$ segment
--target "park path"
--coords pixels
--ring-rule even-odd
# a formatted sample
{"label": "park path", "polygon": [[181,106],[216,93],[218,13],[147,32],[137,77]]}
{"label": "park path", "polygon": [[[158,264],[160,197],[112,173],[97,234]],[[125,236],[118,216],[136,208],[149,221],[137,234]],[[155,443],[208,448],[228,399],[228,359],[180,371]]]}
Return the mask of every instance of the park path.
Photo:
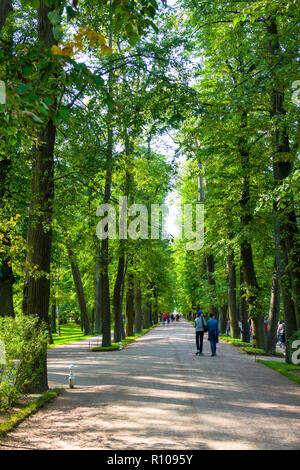
{"label": "park path", "polygon": [[30,417],[0,441],[0,449],[136,449],[300,449],[300,401],[299,386],[276,372],[254,361],[254,357],[243,354],[239,349],[222,342],[218,346],[217,356],[211,358],[207,338],[204,344],[205,357],[195,357],[194,328],[188,323],[183,321],[166,327],[159,326],[120,352],[93,353],[88,350],[88,340],[54,348],[49,351],[49,383],[51,387],[66,386],[68,378],[68,366],[72,363],[76,364],[76,387],[72,390],[66,388],[57,399]]}

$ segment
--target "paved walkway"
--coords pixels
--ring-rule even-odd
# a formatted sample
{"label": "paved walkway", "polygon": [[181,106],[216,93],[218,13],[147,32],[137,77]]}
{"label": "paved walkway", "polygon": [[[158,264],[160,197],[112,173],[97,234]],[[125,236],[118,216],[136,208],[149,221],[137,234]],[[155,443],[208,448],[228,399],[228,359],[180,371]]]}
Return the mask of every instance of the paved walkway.
{"label": "paved walkway", "polygon": [[41,449],[254,449],[300,449],[300,401],[299,386],[276,372],[254,361],[254,357],[243,354],[240,350],[225,343],[219,343],[217,357],[210,357],[209,344],[205,337],[205,357],[195,357],[194,329],[188,322],[181,322],[167,327],[159,326],[121,352],[92,353],[88,349],[88,340],[57,347],[49,351],[49,381],[51,387],[66,386],[68,379],[68,366],[72,363],[76,364],[76,387],[72,390],[66,388],[61,396],[24,422],[2,440],[0,448]]}

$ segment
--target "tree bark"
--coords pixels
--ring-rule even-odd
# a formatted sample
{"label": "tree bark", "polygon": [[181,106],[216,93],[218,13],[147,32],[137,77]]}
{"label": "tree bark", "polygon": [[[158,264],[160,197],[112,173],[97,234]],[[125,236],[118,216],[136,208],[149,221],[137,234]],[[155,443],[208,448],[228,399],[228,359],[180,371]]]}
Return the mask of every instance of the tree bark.
{"label": "tree bark", "polygon": [[270,303],[268,322],[267,338],[266,345],[266,350],[271,353],[275,353],[276,349],[276,338],[278,322],[280,310],[280,288],[278,280],[278,275],[277,266],[275,260],[274,265],[272,280]]}
{"label": "tree bark", "polygon": [[94,294],[94,307],[95,329],[95,334],[101,334],[103,326],[102,323],[102,301],[101,303],[102,294],[101,287],[102,287],[100,274],[101,268],[101,252],[98,240],[96,242],[96,262],[95,271]]}
{"label": "tree bark", "polygon": [[[102,296],[101,301],[103,325],[102,332],[102,346],[107,347],[111,346],[111,319],[110,296],[109,273],[108,274],[109,258],[109,241],[107,237],[101,241],[101,276],[100,280],[101,284],[101,290]],[[108,109],[107,118],[107,135],[106,158],[106,172],[104,196],[104,203],[109,203],[111,196],[112,170],[113,170],[113,126],[112,122],[113,116],[112,110]],[[112,97],[113,88],[114,72],[110,71],[108,79],[108,87],[109,95]],[[112,47],[113,30],[112,29],[112,19],[110,19],[110,29],[109,46]],[[112,10],[110,14],[112,16]]]}
{"label": "tree bark", "polygon": [[114,328],[114,342],[120,342],[122,338],[123,319],[122,318],[122,287],[124,279],[125,265],[125,258],[123,254],[119,258],[118,263],[118,267],[116,279],[114,288],[113,301]]}
{"label": "tree bark", "polygon": [[140,285],[140,280],[136,278],[135,281],[134,298],[135,296],[135,332],[139,334],[142,330],[142,324],[143,320],[142,311],[142,297]]}
{"label": "tree bark", "polygon": [[91,334],[91,328],[85,299],[81,276],[78,264],[73,250],[71,238],[69,236],[66,240],[66,244],[71,266],[73,278],[77,295],[80,312],[81,318],[81,325],[83,326],[84,334],[87,335]]}
{"label": "tree bark", "polygon": [[[51,117],[46,126],[40,130],[37,143],[33,149],[32,162],[32,172],[31,195],[27,241],[26,271],[23,294],[23,310],[25,314],[35,315],[49,327],[50,270],[51,245],[52,237],[52,215],[54,195],[54,183],[53,179],[54,169],[54,149],[56,133],[56,129]],[[48,7],[41,0],[38,15],[38,39],[43,45],[43,53],[45,48],[49,49],[56,44],[52,26],[47,15],[54,9]],[[47,374],[47,353],[45,352],[40,369],[40,375],[38,388],[41,392],[48,389]]]}
{"label": "tree bark", "polygon": [[223,304],[220,308],[219,326],[220,332],[222,334],[226,334],[226,326],[227,314],[228,306],[227,304]]}
{"label": "tree bark", "polygon": [[232,338],[239,339],[239,332],[237,312],[236,293],[236,273],[234,261],[234,252],[231,250],[226,259],[228,275],[228,301],[230,324],[230,333]]}
{"label": "tree bark", "polygon": [[9,14],[13,9],[12,4],[12,0],[0,0],[0,33],[4,25]]}
{"label": "tree bark", "polygon": [[248,317],[249,315],[247,302],[245,296],[246,296],[246,292],[244,286],[244,281],[243,270],[241,266],[240,271],[240,304],[241,312],[242,334],[242,338],[243,342],[250,342],[250,337],[248,321]]}
{"label": "tree bark", "polygon": [[133,275],[130,271],[127,276],[126,298],[126,336],[133,336],[134,334],[133,328],[134,324],[134,282]]}
{"label": "tree bark", "polygon": [[149,301],[145,303],[143,307],[143,329],[146,329],[150,327],[151,325],[151,301],[150,303]]}
{"label": "tree bark", "polygon": [[54,300],[51,307],[51,331],[52,333],[56,333],[57,330],[56,325],[56,301]]}
{"label": "tree bark", "polygon": [[[13,291],[14,277],[12,267],[12,262],[11,258],[7,252],[10,248],[11,242],[9,234],[4,231],[0,231],[0,248],[2,248],[2,253],[0,249],[0,316],[14,316],[13,299]],[[9,175],[11,163],[10,158],[3,158],[0,162],[0,206],[1,212],[4,212],[4,216],[0,220],[5,220],[8,216],[5,215],[5,203],[1,203],[6,199],[11,199],[11,194],[5,184]]]}
{"label": "tree bark", "polygon": [[206,254],[206,263],[208,278],[208,283],[211,289],[211,290],[210,313],[214,314],[217,319],[218,315],[218,310],[215,304],[215,290],[216,284],[214,276],[215,270],[215,266],[214,255],[212,254]]}
{"label": "tree bark", "polygon": [[[14,316],[13,297],[13,291],[14,277],[11,264],[11,260],[10,256],[3,254],[0,257],[0,316]],[[3,238],[1,243],[4,248],[4,250],[9,248],[10,244],[10,239],[6,234],[2,234]]]}
{"label": "tree bark", "polygon": [[[274,202],[275,225],[274,223],[275,235],[276,258],[279,277],[283,292],[284,311],[285,323],[285,331],[287,348],[286,361],[290,361],[288,346],[288,339],[300,326],[300,243],[298,233],[297,223],[293,199],[290,197],[288,201],[282,199]],[[272,17],[266,24],[269,37],[270,67],[274,84],[271,97],[271,107],[270,116],[275,122],[272,132],[272,142],[275,150],[273,156],[273,165],[274,183],[275,187],[280,187],[286,178],[290,175],[292,168],[291,155],[286,121],[285,118],[286,112],[284,108],[284,88],[282,84],[282,78],[277,76],[277,72],[274,66],[274,61],[278,61],[281,51],[277,27],[276,18]],[[292,299],[290,295],[290,288],[292,292]]]}
{"label": "tree bark", "polygon": [[[253,258],[252,247],[246,234],[243,238],[241,244],[241,254],[242,266],[245,283],[247,300],[249,307],[249,313],[252,323],[254,344],[259,348],[264,348],[265,344],[263,308],[262,309],[261,294],[256,275]],[[244,231],[248,228],[252,220],[252,215],[250,205],[250,171],[249,148],[247,140],[244,134],[247,123],[247,112],[243,111],[241,118],[241,135],[238,140],[238,147],[240,156],[242,173],[242,186],[240,202],[241,210],[241,226]]]}

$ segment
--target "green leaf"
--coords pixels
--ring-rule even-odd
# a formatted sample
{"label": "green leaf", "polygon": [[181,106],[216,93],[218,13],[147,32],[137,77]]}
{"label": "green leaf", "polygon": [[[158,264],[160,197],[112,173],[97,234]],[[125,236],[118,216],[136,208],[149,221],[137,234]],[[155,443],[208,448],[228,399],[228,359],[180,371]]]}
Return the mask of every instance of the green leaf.
{"label": "green leaf", "polygon": [[49,12],[48,15],[49,20],[53,26],[55,26],[60,23],[61,18],[59,12],[56,10]]}
{"label": "green leaf", "polygon": [[70,114],[70,110],[69,108],[65,106],[61,106],[57,114],[57,118],[62,121],[65,122],[67,122],[69,120]]}
{"label": "green leaf", "polygon": [[69,20],[74,18],[77,14],[76,10],[71,7],[72,6],[67,6],[66,8],[67,14],[67,18],[68,22]]}
{"label": "green leaf", "polygon": [[53,30],[53,35],[56,40],[59,41],[62,39],[63,33],[62,29],[57,27],[54,27]]}
{"label": "green leaf", "polygon": [[23,94],[27,91],[28,87],[28,86],[23,83],[22,82],[16,90],[16,93],[21,94]]}
{"label": "green leaf", "polygon": [[45,124],[44,123],[37,115],[33,114],[33,120],[41,124]]}
{"label": "green leaf", "polygon": [[131,46],[135,46],[138,41],[140,38],[140,37],[137,33],[131,32],[128,34],[129,38],[129,42]]}
{"label": "green leaf", "polygon": [[104,85],[104,81],[101,76],[97,75],[99,76],[95,76],[94,78],[96,87],[98,88],[102,88]]}

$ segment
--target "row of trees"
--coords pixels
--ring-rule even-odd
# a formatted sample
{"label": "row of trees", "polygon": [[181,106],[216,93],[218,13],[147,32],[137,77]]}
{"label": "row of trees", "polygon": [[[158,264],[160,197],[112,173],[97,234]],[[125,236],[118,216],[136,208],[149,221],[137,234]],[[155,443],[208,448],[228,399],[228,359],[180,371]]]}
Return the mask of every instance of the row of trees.
{"label": "row of trees", "polygon": [[[297,160],[299,132],[299,106],[293,97],[298,71],[299,32],[297,22],[300,6],[294,1],[251,2],[237,1],[196,2],[187,0],[183,2],[178,29],[190,38],[190,46],[195,63],[194,76],[196,100],[185,112],[185,120],[180,132],[179,142],[188,159],[181,183],[182,201],[196,200],[205,204],[205,246],[201,252],[188,254],[184,260],[179,256],[177,263],[180,280],[179,301],[182,309],[187,312],[194,311],[200,302],[216,313],[219,309],[223,331],[227,308],[233,337],[238,337],[238,318],[244,325],[244,340],[248,339],[247,318],[251,317],[255,341],[258,347],[274,351],[276,328],[282,306],[287,340],[300,328],[299,295],[300,256],[299,233],[299,160]],[[266,344],[263,321],[265,316],[269,316],[269,336]]]}
{"label": "row of trees", "polygon": [[[0,63],[1,77],[6,85],[6,104],[1,106],[0,152],[1,194],[1,231],[0,312],[2,316],[13,316],[19,312],[35,316],[48,327],[51,342],[51,322],[54,328],[57,307],[68,312],[80,311],[81,325],[86,335],[94,331],[103,335],[102,346],[110,346],[112,324],[115,342],[156,322],[160,311],[174,309],[174,279],[169,241],[160,239],[144,241],[97,239],[96,228],[100,218],[95,215],[99,204],[113,204],[118,213],[119,197],[126,196],[129,204],[144,204],[149,210],[151,205],[163,203],[171,187],[175,169],[166,157],[152,150],[151,142],[176,112],[176,102],[183,93],[181,80],[177,79],[180,65],[173,52],[179,43],[174,32],[159,31],[153,21],[158,6],[155,1],[39,1],[1,1],[1,46]],[[37,389],[47,389],[46,356],[41,354],[42,366]]]}
{"label": "row of trees", "polygon": [[[270,328],[273,332],[282,306],[288,339],[299,327],[299,246],[297,212],[299,205],[299,170],[297,160],[299,130],[298,107],[293,98],[293,84],[297,79],[297,53],[299,45],[297,30],[298,5],[296,1],[268,0],[250,3],[237,0],[216,1],[212,5],[207,1],[180,0],[174,9],[153,0],[0,0],[0,74],[6,88],[6,105],[0,105],[0,315],[13,316],[19,312],[36,316],[48,326],[51,341],[50,316],[54,326],[57,307],[72,314],[79,310],[83,331],[103,332],[103,346],[110,346],[112,323],[115,341],[157,321],[159,313],[176,309],[189,316],[200,306],[219,314],[223,326],[228,310],[234,338],[238,335],[238,314],[244,324],[251,316],[256,344],[265,348],[263,319],[269,309],[271,287],[273,293],[270,311]],[[205,204],[205,246],[199,251],[186,251],[184,241],[162,240],[98,239],[95,232],[100,218],[95,214],[100,204],[113,204],[118,214],[120,196],[126,196],[129,204],[143,204],[150,211],[151,204],[163,204],[177,177],[177,161],[153,150],[156,137],[172,129],[177,129],[176,140],[186,161],[178,186],[182,203],[200,202]],[[39,381],[39,389],[47,388],[46,357],[42,355],[43,366]],[[267,348],[274,349],[274,336],[272,332]]]}

